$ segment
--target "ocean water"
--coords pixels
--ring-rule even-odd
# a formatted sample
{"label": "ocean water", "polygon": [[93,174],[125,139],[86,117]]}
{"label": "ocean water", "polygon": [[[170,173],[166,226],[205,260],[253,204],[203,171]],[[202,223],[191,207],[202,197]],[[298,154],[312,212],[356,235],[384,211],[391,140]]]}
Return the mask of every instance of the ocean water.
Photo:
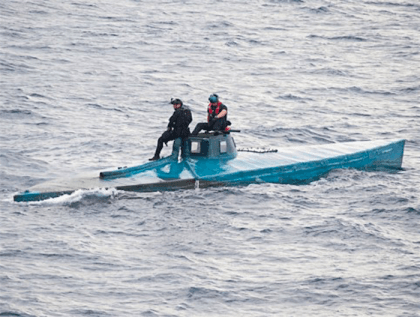
{"label": "ocean water", "polygon": [[[420,12],[420,3],[414,0],[257,0],[253,1],[193,0],[93,0],[89,1],[7,0],[0,4],[0,316],[406,316],[420,316]],[[111,167],[137,165],[150,158],[172,112],[170,98],[180,98],[193,110],[193,126],[206,118],[207,97],[216,92],[228,107],[233,127],[242,131],[234,136],[238,147],[276,148],[350,141],[406,138],[403,170],[394,173],[335,170],[318,181],[302,186],[269,184],[151,193],[128,193],[112,189],[83,191],[43,202],[13,203],[13,195],[43,181]],[[170,154],[170,146],[162,154]]]}

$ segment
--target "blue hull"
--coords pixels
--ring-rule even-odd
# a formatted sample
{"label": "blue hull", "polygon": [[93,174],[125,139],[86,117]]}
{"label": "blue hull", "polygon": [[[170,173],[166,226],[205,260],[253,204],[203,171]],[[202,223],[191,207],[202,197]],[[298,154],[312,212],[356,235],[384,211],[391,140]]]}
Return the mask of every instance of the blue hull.
{"label": "blue hull", "polygon": [[58,179],[37,185],[24,192],[14,196],[14,200],[18,202],[27,201],[37,201],[69,194],[79,189],[112,188],[119,190],[143,192],[188,189],[200,187],[263,183],[302,184],[318,179],[332,170],[339,169],[378,170],[401,169],[404,149],[405,140],[371,141],[352,142],[284,148],[275,153],[263,153],[243,152],[237,153],[233,138],[229,135],[214,136],[210,134],[189,139],[182,145],[183,159],[178,162],[178,153],[181,146],[180,141],[174,142],[173,154],[160,160],[133,167],[97,173],[90,176],[84,175],[70,179]]}
{"label": "blue hull", "polygon": [[283,149],[278,153],[267,153],[263,154],[249,153],[241,153],[238,158],[229,162],[208,164],[206,162],[190,160],[190,165],[200,181],[220,182],[234,184],[245,183],[264,182],[288,184],[305,183],[318,179],[332,170],[337,169],[380,170],[401,169],[405,140],[400,140],[388,142],[379,141],[365,142],[352,142],[346,143]]}

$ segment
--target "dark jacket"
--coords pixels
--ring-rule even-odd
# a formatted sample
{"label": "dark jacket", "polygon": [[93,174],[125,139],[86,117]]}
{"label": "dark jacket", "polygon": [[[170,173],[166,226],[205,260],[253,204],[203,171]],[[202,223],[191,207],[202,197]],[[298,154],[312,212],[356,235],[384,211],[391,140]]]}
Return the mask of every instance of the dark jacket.
{"label": "dark jacket", "polygon": [[186,106],[184,105],[179,108],[175,110],[172,116],[170,117],[168,127],[172,129],[175,135],[175,137],[187,137],[190,133],[190,131],[188,127],[189,125],[192,121],[192,115],[190,109]]}

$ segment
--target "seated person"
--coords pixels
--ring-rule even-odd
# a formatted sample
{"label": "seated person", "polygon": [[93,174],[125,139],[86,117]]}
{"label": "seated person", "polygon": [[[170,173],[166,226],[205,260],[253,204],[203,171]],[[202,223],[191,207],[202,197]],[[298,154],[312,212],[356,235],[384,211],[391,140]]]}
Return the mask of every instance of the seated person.
{"label": "seated person", "polygon": [[226,128],[231,123],[227,119],[227,107],[220,102],[217,94],[213,94],[209,96],[209,100],[207,122],[198,123],[195,128],[191,135],[196,137],[200,131],[203,130],[209,131],[224,132]]}
{"label": "seated person", "polygon": [[173,105],[174,111],[173,115],[170,117],[167,129],[161,136],[158,140],[156,149],[155,153],[153,157],[148,160],[153,161],[160,159],[160,153],[163,147],[163,143],[167,144],[168,141],[174,140],[179,137],[184,138],[188,138],[190,131],[188,127],[192,120],[192,117],[190,109],[182,103],[181,99],[171,99],[171,104]]}

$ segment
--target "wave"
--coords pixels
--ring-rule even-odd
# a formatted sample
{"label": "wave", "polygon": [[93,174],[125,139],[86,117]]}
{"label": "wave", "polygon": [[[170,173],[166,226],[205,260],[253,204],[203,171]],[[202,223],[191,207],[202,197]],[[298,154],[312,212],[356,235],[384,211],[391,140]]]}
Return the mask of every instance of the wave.
{"label": "wave", "polygon": [[317,38],[334,41],[349,41],[360,42],[364,42],[368,41],[367,39],[362,37],[352,35],[348,35],[329,37],[311,34],[311,35],[308,36],[308,38],[318,39]]}
{"label": "wave", "polygon": [[82,206],[96,204],[100,202],[108,201],[113,199],[117,196],[119,191],[114,188],[100,188],[102,189],[96,188],[98,189],[83,189],[77,190],[70,194],[63,195],[59,197],[54,198],[50,198],[46,200],[37,202],[30,202],[26,204],[35,205],[47,206],[56,205],[63,205],[68,206],[72,208],[78,208]]}

